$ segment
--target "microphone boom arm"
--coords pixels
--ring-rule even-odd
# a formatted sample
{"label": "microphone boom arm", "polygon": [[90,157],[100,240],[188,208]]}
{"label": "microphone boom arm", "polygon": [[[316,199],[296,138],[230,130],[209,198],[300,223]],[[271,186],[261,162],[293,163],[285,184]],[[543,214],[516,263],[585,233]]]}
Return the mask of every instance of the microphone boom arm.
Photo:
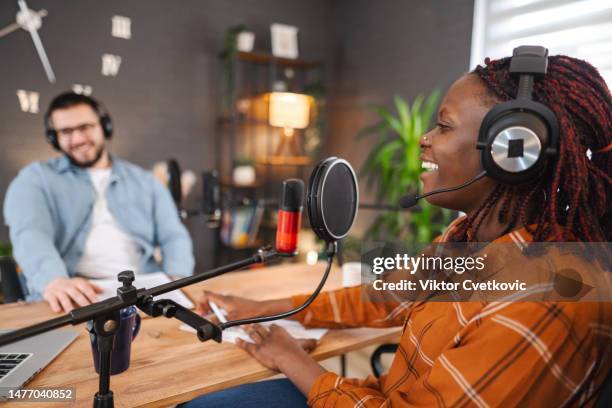
{"label": "microphone boom arm", "polygon": [[263,247],[258,250],[256,254],[246,259],[217,268],[205,273],[187,277],[148,289],[136,289],[132,284],[134,277],[132,271],[125,271],[118,274],[118,278],[124,285],[117,289],[117,296],[76,309],[65,315],[0,335],[0,347],[5,345],[68,325],[77,325],[97,318],[130,306],[136,306],[146,313],[143,309],[150,298],[233,271],[258,263],[262,263],[280,257],[291,257],[297,254],[283,254],[270,247]]}
{"label": "microphone boom arm", "polygon": [[300,312],[310,305],[322,289],[329,275],[334,257],[337,251],[337,242],[328,243],[327,253],[328,257],[327,266],[323,276],[314,293],[301,306],[281,314],[231,321],[217,326],[193,312],[167,299],[153,301],[153,297],[233,271],[238,270],[253,264],[266,262],[279,257],[293,257],[296,253],[288,254],[282,253],[271,247],[262,247],[252,257],[217,268],[205,273],[184,278],[148,289],[137,289],[131,284],[134,280],[133,272],[127,271],[121,272],[117,277],[124,285],[117,289],[117,296],[86,306],[75,309],[68,314],[4,334],[0,336],[0,346],[5,345],[68,325],[75,325],[106,316],[121,309],[134,305],[148,315],[155,317],[163,315],[169,318],[173,316],[196,329],[200,342],[212,339],[220,343],[221,337],[221,331],[227,328],[239,325],[257,323],[285,318]]}
{"label": "microphone boom arm", "polygon": [[192,311],[168,299],[153,300],[153,297],[257,263],[262,263],[278,257],[294,257],[298,252],[288,253],[280,252],[271,247],[262,247],[251,257],[210,271],[206,273],[192,276],[147,289],[138,289],[132,285],[135,277],[133,271],[123,271],[117,275],[123,286],[117,289],[117,296],[84,307],[78,308],[65,315],[23,328],[15,330],[0,336],[0,346],[8,344],[71,324],[76,325],[87,321],[91,332],[99,337],[98,348],[100,355],[99,389],[93,398],[93,408],[106,408],[114,406],[113,393],[110,389],[110,372],[112,349],[119,323],[119,314],[121,309],[131,306],[135,306],[152,317],[163,315],[168,318],[174,317],[195,329],[199,340],[203,342],[210,339],[221,342],[223,329],[236,325],[274,320],[298,313],[309,305],[319,293],[327,279],[337,248],[337,242],[328,244],[328,264],[322,279],[313,295],[302,306],[281,314],[230,322],[223,325],[216,325]]}

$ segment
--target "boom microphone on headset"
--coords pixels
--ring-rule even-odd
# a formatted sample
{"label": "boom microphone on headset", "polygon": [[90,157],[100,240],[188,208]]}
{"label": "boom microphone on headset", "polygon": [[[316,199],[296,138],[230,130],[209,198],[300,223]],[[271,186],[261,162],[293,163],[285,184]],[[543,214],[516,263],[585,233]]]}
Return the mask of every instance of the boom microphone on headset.
{"label": "boom microphone on headset", "polygon": [[487,175],[487,171],[484,170],[472,179],[460,185],[452,187],[434,190],[422,195],[408,195],[401,197],[400,202],[400,206],[403,208],[409,208],[414,206],[421,199],[429,196],[447,192],[455,191],[469,186],[470,185]]}

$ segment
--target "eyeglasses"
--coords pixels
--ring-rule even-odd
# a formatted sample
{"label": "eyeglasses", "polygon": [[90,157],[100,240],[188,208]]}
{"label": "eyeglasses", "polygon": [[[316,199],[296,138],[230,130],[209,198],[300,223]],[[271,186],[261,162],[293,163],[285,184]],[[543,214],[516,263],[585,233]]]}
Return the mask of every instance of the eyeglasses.
{"label": "eyeglasses", "polygon": [[85,123],[77,126],[59,129],[56,130],[57,134],[61,137],[67,138],[71,136],[76,131],[83,133],[89,134],[97,125],[97,123]]}

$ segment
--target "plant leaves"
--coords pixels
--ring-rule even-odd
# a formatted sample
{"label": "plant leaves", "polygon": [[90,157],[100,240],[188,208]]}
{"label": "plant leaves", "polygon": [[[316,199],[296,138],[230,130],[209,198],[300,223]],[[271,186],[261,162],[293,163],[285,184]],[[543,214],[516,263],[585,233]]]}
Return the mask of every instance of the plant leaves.
{"label": "plant leaves", "polygon": [[[428,128],[438,103],[440,93],[437,89],[425,98],[421,95],[417,96],[411,104],[397,94],[392,100],[396,113],[392,113],[387,107],[372,104],[371,109],[377,114],[380,120],[375,124],[364,127],[356,137],[360,139],[367,135],[377,135],[378,139],[371,149],[360,171],[360,177],[365,177],[367,189],[374,189],[376,202],[392,204],[397,202],[402,195],[421,190],[419,177],[421,170],[419,139]],[[400,240],[409,245],[418,242],[429,242],[440,233],[450,220],[451,212],[433,206],[425,201],[421,201],[421,212],[384,211],[380,213],[371,224],[366,233],[372,239],[392,242]]]}
{"label": "plant leaves", "polygon": [[398,118],[394,117],[392,113],[388,109],[383,106],[379,106],[374,109],[378,115],[382,117],[384,124],[390,128],[388,129],[395,131],[399,135],[401,135],[401,124]]}

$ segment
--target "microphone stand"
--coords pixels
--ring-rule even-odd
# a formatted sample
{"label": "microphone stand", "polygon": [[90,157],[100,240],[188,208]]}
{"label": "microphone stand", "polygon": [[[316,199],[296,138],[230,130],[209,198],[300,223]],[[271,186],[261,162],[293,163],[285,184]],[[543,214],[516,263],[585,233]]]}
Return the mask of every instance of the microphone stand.
{"label": "microphone stand", "polygon": [[110,369],[112,348],[119,325],[121,309],[131,306],[135,306],[151,317],[163,315],[168,318],[174,317],[195,329],[199,340],[203,342],[212,339],[217,342],[221,342],[223,329],[239,324],[260,322],[294,314],[302,310],[310,304],[318,294],[327,278],[337,247],[335,242],[328,245],[328,267],[316,291],[304,305],[284,314],[232,322],[222,325],[216,325],[194,312],[168,299],[153,300],[153,297],[236,270],[258,263],[262,263],[280,257],[294,257],[298,252],[288,254],[279,252],[270,246],[260,248],[253,256],[209,271],[205,273],[184,278],[148,289],[133,287],[134,274],[131,270],[118,273],[118,279],[123,285],[117,289],[117,296],[90,305],[75,309],[66,315],[13,331],[0,336],[0,346],[24,339],[68,325],[77,325],[88,321],[89,330],[98,336],[98,348],[100,355],[99,389],[94,398],[94,408],[114,408],[113,393],[110,389]]}

